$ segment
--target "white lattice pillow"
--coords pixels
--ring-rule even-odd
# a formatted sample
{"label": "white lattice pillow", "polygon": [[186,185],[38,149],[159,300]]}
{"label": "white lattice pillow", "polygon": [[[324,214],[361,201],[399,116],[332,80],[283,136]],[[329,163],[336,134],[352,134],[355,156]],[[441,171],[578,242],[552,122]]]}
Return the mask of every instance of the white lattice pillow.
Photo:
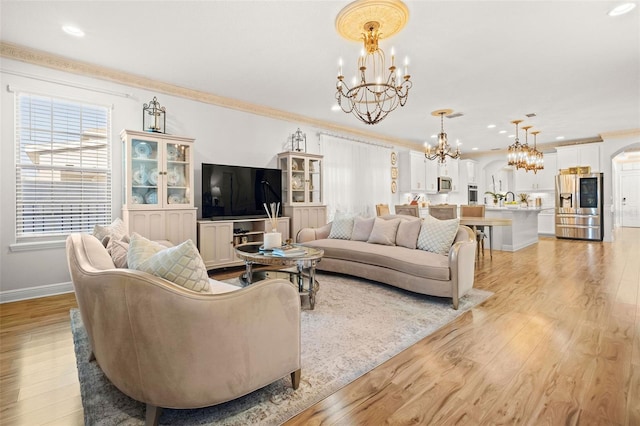
{"label": "white lattice pillow", "polygon": [[209,292],[209,280],[206,268],[202,259],[195,245],[190,239],[178,245],[162,250],[154,254],[137,267],[136,269],[152,274],[194,291],[203,292]]}
{"label": "white lattice pillow", "polygon": [[352,216],[344,215],[340,213],[336,213],[334,220],[332,221],[331,230],[328,239],[344,239],[348,240],[351,239],[354,223],[354,219]]}
{"label": "white lattice pillow", "polygon": [[423,221],[417,241],[417,248],[439,254],[447,255],[455,238],[459,225],[460,218],[445,220],[440,220],[431,216],[427,216]]}
{"label": "white lattice pillow", "polygon": [[165,249],[166,247],[159,243],[150,240],[136,233],[131,236],[127,256],[127,260],[128,268],[133,269],[138,269],[141,264],[155,254]]}

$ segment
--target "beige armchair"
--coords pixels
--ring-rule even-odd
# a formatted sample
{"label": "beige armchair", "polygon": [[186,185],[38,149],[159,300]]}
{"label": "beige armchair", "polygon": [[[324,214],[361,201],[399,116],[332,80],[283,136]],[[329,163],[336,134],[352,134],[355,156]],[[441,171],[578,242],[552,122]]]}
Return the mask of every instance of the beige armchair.
{"label": "beige armchair", "polygon": [[67,240],[67,258],[80,312],[92,349],[92,356],[112,383],[125,394],[147,405],[146,424],[157,424],[162,407],[182,409],[205,407],[228,401],[249,393],[290,374],[294,390],[298,388],[300,379],[300,299],[297,289],[287,280],[266,280],[241,289],[220,294],[197,293],[147,273],[128,269],[116,269],[107,251],[95,237],[87,234],[71,234]]}

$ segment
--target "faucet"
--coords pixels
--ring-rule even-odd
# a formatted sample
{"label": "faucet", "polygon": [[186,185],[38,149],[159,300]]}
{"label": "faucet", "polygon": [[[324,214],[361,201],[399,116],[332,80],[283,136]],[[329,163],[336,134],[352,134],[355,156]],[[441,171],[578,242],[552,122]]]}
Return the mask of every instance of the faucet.
{"label": "faucet", "polygon": [[505,202],[509,201],[508,200],[508,195],[511,194],[513,196],[512,201],[515,201],[515,194],[513,192],[509,191],[507,193],[506,191],[505,198]]}

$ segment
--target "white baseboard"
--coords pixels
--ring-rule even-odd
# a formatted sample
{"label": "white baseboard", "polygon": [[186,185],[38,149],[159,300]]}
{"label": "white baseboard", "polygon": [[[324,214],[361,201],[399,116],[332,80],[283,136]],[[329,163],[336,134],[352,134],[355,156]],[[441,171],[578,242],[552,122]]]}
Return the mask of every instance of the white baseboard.
{"label": "white baseboard", "polygon": [[44,297],[73,292],[74,291],[72,282],[68,282],[64,283],[60,283],[28,288],[15,290],[4,291],[0,292],[0,304],[5,303]]}

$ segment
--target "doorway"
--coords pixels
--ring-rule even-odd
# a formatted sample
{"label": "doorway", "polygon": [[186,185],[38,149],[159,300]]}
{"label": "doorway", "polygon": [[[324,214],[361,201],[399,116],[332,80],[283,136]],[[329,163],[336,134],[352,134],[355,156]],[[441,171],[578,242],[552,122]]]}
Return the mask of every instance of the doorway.
{"label": "doorway", "polygon": [[613,168],[615,177],[614,192],[614,202],[616,214],[615,223],[616,227],[640,227],[640,149],[633,149],[621,153],[613,158]]}

